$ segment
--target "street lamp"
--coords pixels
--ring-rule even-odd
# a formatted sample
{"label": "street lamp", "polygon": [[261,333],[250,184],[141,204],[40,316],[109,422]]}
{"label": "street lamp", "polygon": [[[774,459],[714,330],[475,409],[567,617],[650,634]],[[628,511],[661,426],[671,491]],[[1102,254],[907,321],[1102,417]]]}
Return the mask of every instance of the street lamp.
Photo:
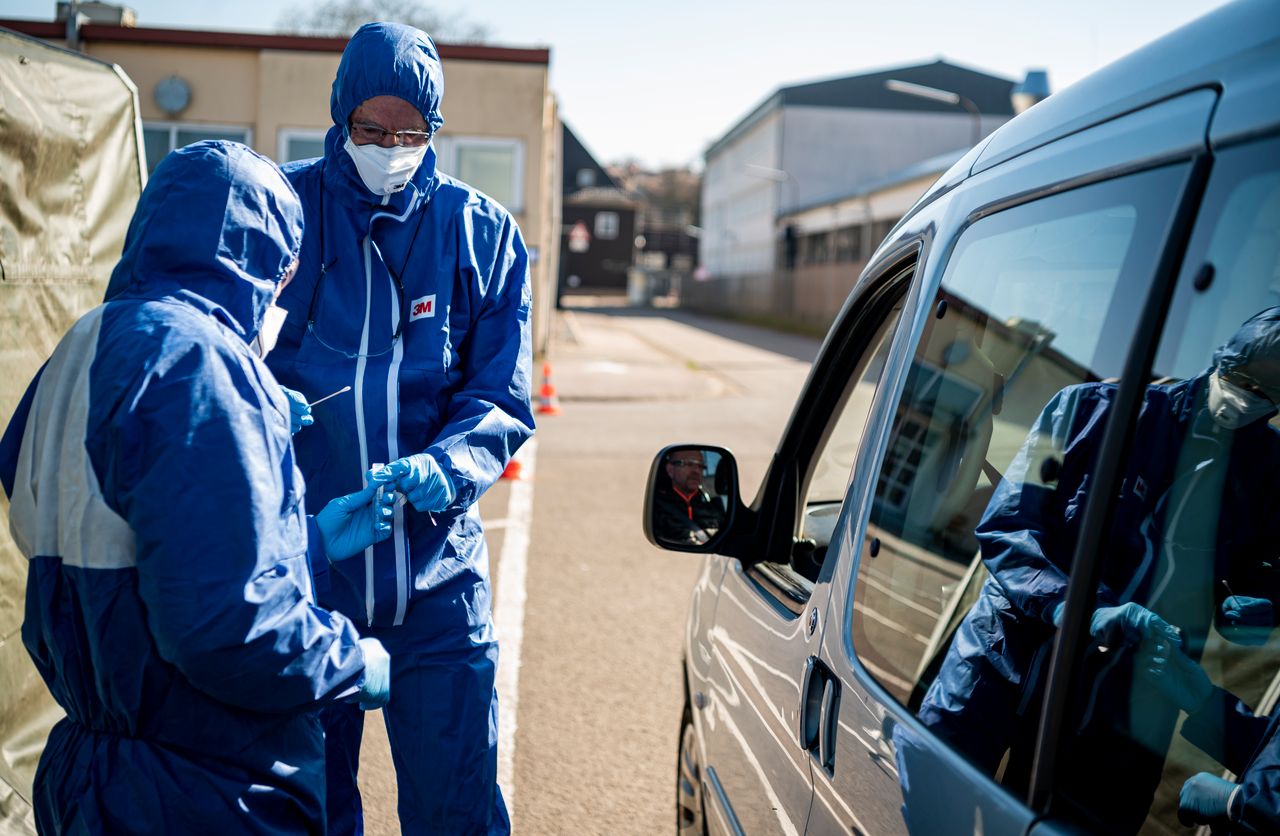
{"label": "street lamp", "polygon": [[973,116],[973,135],[971,145],[976,145],[981,137],[980,111],[973,101],[953,91],[944,90],[928,86],[896,79],[885,80],[885,87],[890,90],[908,95],[948,104],[961,106]]}

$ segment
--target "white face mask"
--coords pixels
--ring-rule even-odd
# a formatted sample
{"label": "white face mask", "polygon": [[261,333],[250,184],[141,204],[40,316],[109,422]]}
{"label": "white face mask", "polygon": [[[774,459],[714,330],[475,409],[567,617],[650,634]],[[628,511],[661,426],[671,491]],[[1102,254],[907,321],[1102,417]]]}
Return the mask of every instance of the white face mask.
{"label": "white face mask", "polygon": [[262,324],[253,345],[260,358],[265,358],[270,351],[274,348],[283,325],[287,317],[287,310],[272,303],[266,310]]}
{"label": "white face mask", "polygon": [[403,189],[413,176],[424,157],[429,145],[416,147],[393,146],[388,148],[373,144],[356,145],[348,135],[344,148],[352,159],[361,178],[370,191],[379,196],[388,195]]}
{"label": "white face mask", "polygon": [[1216,373],[1211,375],[1209,380],[1208,403],[1209,412],[1214,421],[1226,429],[1237,429],[1273,412],[1275,408],[1268,399],[1252,393],[1223,380]]}

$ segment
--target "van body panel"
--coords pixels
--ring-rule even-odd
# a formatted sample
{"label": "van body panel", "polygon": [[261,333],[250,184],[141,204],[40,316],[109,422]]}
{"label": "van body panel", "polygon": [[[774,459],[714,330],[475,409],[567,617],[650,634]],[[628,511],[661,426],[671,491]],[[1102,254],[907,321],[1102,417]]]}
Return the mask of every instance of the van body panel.
{"label": "van body panel", "polygon": [[[1257,136],[1280,132],[1280,41],[1272,41],[1240,55],[1230,66],[1230,71],[1224,76],[1222,97],[1210,128],[1210,144],[1216,149],[1235,144]],[[1280,18],[1280,7],[1274,13]]]}

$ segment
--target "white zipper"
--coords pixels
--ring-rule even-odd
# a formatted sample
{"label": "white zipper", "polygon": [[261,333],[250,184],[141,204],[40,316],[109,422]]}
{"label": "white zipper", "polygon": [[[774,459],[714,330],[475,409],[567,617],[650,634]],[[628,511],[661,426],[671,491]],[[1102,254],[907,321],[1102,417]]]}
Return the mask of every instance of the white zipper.
{"label": "white zipper", "polygon": [[[371,231],[365,237],[362,243],[366,280],[366,304],[354,384],[354,396],[357,434],[361,460],[361,473],[368,473],[369,463],[364,411],[364,381],[366,369],[372,295],[371,290]],[[372,626],[374,618],[374,549],[372,545],[365,550],[366,607],[367,623]]]}

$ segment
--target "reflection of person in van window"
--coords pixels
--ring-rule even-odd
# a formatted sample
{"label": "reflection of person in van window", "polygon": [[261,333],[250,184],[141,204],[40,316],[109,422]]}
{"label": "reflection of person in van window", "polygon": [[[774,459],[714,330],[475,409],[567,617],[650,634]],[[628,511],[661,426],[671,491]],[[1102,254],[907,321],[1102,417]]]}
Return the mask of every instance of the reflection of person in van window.
{"label": "reflection of person in van window", "polygon": [[655,533],[658,539],[668,542],[690,545],[704,544],[717,532],[723,523],[724,509],[719,499],[713,499],[702,485],[707,467],[703,450],[695,449],[674,449],[668,454],[662,470],[666,477],[665,481],[660,474],[654,496],[655,510]]}
{"label": "reflection of person in van window", "polygon": [[[1280,307],[1251,317],[1214,356],[1214,367],[1189,380],[1147,388],[1117,504],[1090,629],[1097,645],[1113,647],[1163,635],[1171,624],[1179,626],[1189,653],[1198,658],[1213,621],[1228,639],[1245,643],[1264,642],[1275,621],[1269,600],[1279,592],[1272,559],[1280,548],[1280,518],[1273,507],[1280,483],[1280,435],[1266,423],[1280,398]],[[1090,382],[1062,390],[1044,408],[975,530],[989,575],[978,600],[964,618],[918,713],[923,723],[993,775],[1008,750],[1005,784],[1018,785],[1027,778],[1045,670],[1064,598],[1090,478],[1117,386]],[[1146,814],[1172,733],[1177,709],[1148,708],[1149,686],[1132,676],[1132,652],[1093,652],[1087,658],[1085,674],[1092,689],[1070,720],[1066,792],[1106,811],[1118,831],[1136,830]],[[1087,787],[1073,788],[1075,779],[1088,781]]]}

